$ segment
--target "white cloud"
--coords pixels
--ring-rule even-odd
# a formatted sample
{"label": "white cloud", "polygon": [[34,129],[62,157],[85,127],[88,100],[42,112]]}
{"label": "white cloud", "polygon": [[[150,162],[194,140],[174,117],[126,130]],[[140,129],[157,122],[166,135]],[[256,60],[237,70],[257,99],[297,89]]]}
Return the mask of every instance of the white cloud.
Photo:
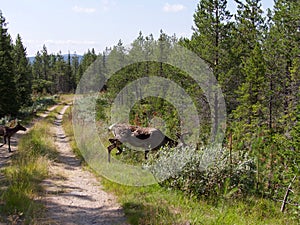
{"label": "white cloud", "polygon": [[75,5],[72,9],[74,12],[79,13],[85,13],[90,14],[96,12],[96,8],[87,8],[76,6]]}
{"label": "white cloud", "polygon": [[112,8],[116,6],[116,2],[113,0],[102,0],[101,3],[102,8],[104,11],[108,11]]}
{"label": "white cloud", "polygon": [[184,5],[180,4],[172,4],[166,3],[163,8],[163,11],[166,12],[172,12],[174,13],[182,11],[186,8]]}

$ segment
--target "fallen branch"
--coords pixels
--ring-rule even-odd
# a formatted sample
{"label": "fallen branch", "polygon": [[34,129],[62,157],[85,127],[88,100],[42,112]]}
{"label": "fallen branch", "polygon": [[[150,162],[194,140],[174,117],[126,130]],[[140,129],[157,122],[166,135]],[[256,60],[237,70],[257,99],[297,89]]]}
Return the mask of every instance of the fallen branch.
{"label": "fallen branch", "polygon": [[289,193],[290,193],[292,184],[295,180],[296,178],[296,174],[290,183],[287,189],[284,197],[283,202],[281,206],[281,212],[284,212],[288,197]]}

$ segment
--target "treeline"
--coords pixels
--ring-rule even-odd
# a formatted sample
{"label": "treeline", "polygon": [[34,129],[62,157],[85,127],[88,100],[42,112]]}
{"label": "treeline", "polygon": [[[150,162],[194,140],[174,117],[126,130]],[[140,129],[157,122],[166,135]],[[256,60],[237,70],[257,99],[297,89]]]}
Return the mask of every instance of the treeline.
{"label": "treeline", "polygon": [[[177,43],[193,51],[209,65],[223,92],[226,101],[227,117],[227,125],[226,136],[223,143],[229,156],[222,171],[218,167],[205,173],[197,170],[197,166],[189,165],[188,171],[166,182],[171,186],[198,195],[212,196],[236,188],[239,194],[246,194],[255,193],[261,196],[267,196],[273,199],[282,200],[291,181],[294,192],[291,197],[295,210],[299,206],[300,142],[300,88],[300,2],[291,0],[277,0],[272,10],[263,11],[260,0],[253,0],[237,1],[237,11],[234,15],[227,9],[227,0],[200,0],[194,15],[193,35],[189,38],[182,38],[178,40],[175,36],[169,36],[162,32],[156,41],[151,34],[145,37],[141,33],[132,44],[130,49],[124,47],[121,41],[110,50],[108,58],[102,55],[104,64],[100,67],[103,71],[125,61],[135,57],[143,56],[152,51],[157,51],[163,57],[171,57],[166,53]],[[106,97],[109,101],[99,100],[98,112],[105,110],[109,104],[126,85],[140,77],[149,76],[162,76],[173,80],[186,90],[196,105],[202,118],[200,139],[205,143],[210,133],[210,113],[207,101],[203,93],[191,78],[179,69],[164,63],[148,61],[133,64],[121,69],[108,80]],[[180,124],[179,118],[175,108],[162,99],[149,97],[134,105],[130,113],[131,122],[143,125],[149,125],[149,120],[156,117],[160,117],[167,122],[168,129],[174,133]],[[217,109],[220,99],[214,98],[214,105]],[[105,115],[98,113],[99,118],[106,119]]]}
{"label": "treeline", "polygon": [[300,32],[299,28],[300,22],[300,1],[279,0],[275,1],[274,9],[264,12],[260,0],[237,1],[237,12],[233,15],[227,10],[227,0],[202,0],[198,5],[194,17],[193,34],[191,38],[181,40],[182,44],[200,56],[209,65],[220,85],[225,96],[228,116],[228,124],[226,145],[233,151],[237,151],[241,155],[248,155],[255,157],[254,168],[255,173],[254,186],[251,190],[273,197],[284,192],[284,188],[296,175],[299,185],[300,145],[299,122],[300,105],[299,101],[300,73]]}
{"label": "treeline", "polygon": [[7,28],[7,23],[1,11],[0,12],[0,93],[0,118],[4,116],[17,116],[19,111],[33,104],[32,100],[44,95],[52,95],[60,93],[74,93],[78,82],[84,72],[92,62],[94,62],[98,55],[95,53],[94,49],[87,51],[82,58],[75,54],[68,54],[67,58],[65,59],[61,52],[54,54],[53,53],[49,54],[45,45],[44,44],[43,49],[37,52],[32,63],[27,56],[26,47],[23,45],[21,36],[17,35],[16,41],[13,42]]}
{"label": "treeline", "polygon": [[[69,55],[66,61],[61,54],[48,54],[46,46],[37,54],[34,61],[31,65],[26,58],[26,51],[19,36],[13,44],[6,28],[5,20],[1,13],[0,36],[0,115],[15,114],[20,107],[30,103],[32,93],[54,93],[74,92],[76,86],[87,69],[98,58],[97,70],[101,74],[109,74],[109,69],[118,68],[119,64],[126,64],[125,60],[131,57],[139,58],[139,54],[146,55],[156,50],[163,57],[168,57],[168,50],[179,44],[196,53],[210,68],[222,90],[226,101],[227,117],[227,129],[224,144],[230,153],[237,153],[240,161],[249,156],[254,159],[251,165],[251,182],[242,182],[242,175],[229,186],[249,185],[241,189],[278,199],[282,198],[290,181],[297,177],[294,187],[299,187],[300,143],[300,105],[299,101],[300,73],[300,2],[296,0],[277,0],[272,10],[263,11],[260,0],[236,1],[237,11],[234,15],[227,9],[227,0],[200,0],[194,15],[193,33],[191,37],[178,39],[174,36],[168,36],[162,31],[157,41],[152,35],[144,36],[141,32],[129,49],[124,47],[121,40],[117,45],[97,55],[94,50],[87,52],[80,61],[77,55]],[[107,91],[104,99],[99,100],[97,115],[100,119],[107,119],[103,112],[107,106],[128,83],[144,76],[160,76],[171,79],[185,89],[196,105],[201,117],[201,144],[205,144],[210,133],[210,110],[205,95],[188,75],[179,69],[165,63],[149,61],[129,65],[116,72],[106,83]],[[149,119],[162,117],[170,130],[175,131],[180,125],[179,115],[174,107],[163,99],[150,97],[136,104],[131,111],[130,120],[137,124],[148,125]],[[170,181],[176,188],[183,189],[200,179],[199,171],[194,171],[195,177],[185,177],[181,183]],[[206,189],[214,194],[217,188],[225,187],[225,181],[231,176],[232,168],[230,164],[227,170],[213,187]],[[199,190],[199,186],[188,187],[190,192]],[[213,106],[218,107],[219,99],[215,97]],[[294,195],[294,200],[299,202],[299,196]],[[95,80],[86,80],[86,82],[95,82]],[[233,159],[229,158],[231,164]]]}

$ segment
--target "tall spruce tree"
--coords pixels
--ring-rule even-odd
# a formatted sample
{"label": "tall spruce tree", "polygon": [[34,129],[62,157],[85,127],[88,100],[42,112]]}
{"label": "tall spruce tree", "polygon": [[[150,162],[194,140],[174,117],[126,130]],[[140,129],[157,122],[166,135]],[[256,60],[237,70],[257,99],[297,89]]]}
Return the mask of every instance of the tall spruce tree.
{"label": "tall spruce tree", "polygon": [[44,90],[42,90],[46,93],[51,93],[51,88],[53,84],[53,77],[51,77],[50,62],[51,57],[48,53],[47,47],[44,45],[43,44],[43,48],[41,52],[42,68],[42,78],[44,81]]}
{"label": "tall spruce tree", "polygon": [[13,57],[14,59],[15,77],[17,92],[17,100],[19,105],[22,106],[27,106],[31,104],[31,91],[32,93],[31,84],[32,77],[31,74],[31,68],[28,60],[26,56],[27,56],[26,49],[23,45],[22,40],[20,35],[18,33],[17,37],[16,42],[14,46]]}
{"label": "tall spruce tree", "polygon": [[66,92],[71,92],[71,91],[73,92],[74,91],[73,86],[74,86],[72,82],[72,75],[71,60],[71,56],[69,51],[66,64],[66,72],[65,70],[66,75],[67,85]]}
{"label": "tall spruce tree", "polygon": [[77,80],[79,70],[79,66],[80,64],[78,55],[75,53],[76,54],[72,55],[71,64],[72,76],[71,81],[72,91],[75,92],[76,86],[79,81],[80,80]]}
{"label": "tall spruce tree", "polygon": [[223,89],[227,96],[226,100],[228,104],[228,112],[230,112],[236,108],[239,103],[237,100],[239,96],[237,92],[231,90],[236,90],[245,82],[246,76],[243,70],[243,62],[247,60],[250,55],[255,47],[257,43],[262,43],[263,41],[264,33],[266,30],[265,20],[262,9],[261,0],[249,0],[243,1],[236,0],[237,6],[237,11],[235,15],[235,19],[231,31],[230,36],[231,38],[228,44],[228,52],[229,50],[228,63],[230,68],[223,82]]}
{"label": "tall spruce tree", "polygon": [[[270,148],[270,169],[268,183],[267,187],[279,193],[281,192],[276,188],[276,184],[287,184],[295,174],[296,169],[299,162],[299,146],[290,146],[291,139],[295,138],[295,131],[293,128],[297,119],[297,106],[299,103],[299,88],[300,82],[299,65],[300,23],[300,1],[278,0],[275,3],[273,12],[269,12],[269,31],[264,44],[266,65],[267,65],[266,77],[269,83],[269,88],[268,97],[269,101],[268,114],[269,120],[268,122],[269,128],[272,132],[272,148]],[[275,169],[277,176],[273,179]],[[298,161],[295,164],[295,157]],[[276,160],[277,165],[274,165]]]}
{"label": "tall spruce tree", "polygon": [[16,115],[19,108],[19,105],[17,99],[17,92],[15,83],[14,68],[14,61],[12,56],[13,48],[10,35],[8,33],[6,28],[7,24],[4,17],[0,10],[0,94],[0,116],[9,115]]}
{"label": "tall spruce tree", "polygon": [[33,78],[32,83],[32,87],[34,94],[38,93],[42,93],[44,89],[45,83],[44,85],[45,81],[43,78],[42,64],[42,60],[40,52],[38,51],[35,56],[32,66],[32,74]]}
{"label": "tall spruce tree", "polygon": [[[270,31],[267,37],[265,45],[265,57],[268,64],[268,74],[273,87],[273,112],[274,121],[283,116],[288,116],[295,108],[298,97],[294,92],[297,92],[299,85],[299,70],[297,73],[297,60],[299,63],[299,53],[300,33],[299,29],[300,19],[300,5],[299,1],[278,0],[275,3],[273,15],[271,17]],[[288,124],[282,124],[285,126]]]}
{"label": "tall spruce tree", "polygon": [[[201,0],[194,15],[194,21],[195,25],[193,28],[193,33],[191,40],[185,39],[183,45],[193,51],[207,63],[212,70],[215,77],[220,84],[222,84],[229,69],[227,61],[228,55],[228,43],[231,24],[230,20],[232,16],[227,9],[227,0]],[[210,94],[210,99],[213,99],[211,111],[214,123],[213,132],[216,133],[220,127],[217,127],[219,115],[218,116],[219,104],[219,100],[217,94],[212,91],[216,88],[209,84],[211,89]]]}

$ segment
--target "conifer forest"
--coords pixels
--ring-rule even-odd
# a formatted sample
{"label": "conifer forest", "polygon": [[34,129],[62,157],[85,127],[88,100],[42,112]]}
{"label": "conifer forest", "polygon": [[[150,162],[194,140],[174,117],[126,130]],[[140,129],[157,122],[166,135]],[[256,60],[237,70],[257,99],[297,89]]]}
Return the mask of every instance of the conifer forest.
{"label": "conifer forest", "polygon": [[[219,158],[219,162],[204,170],[200,170],[201,164],[195,157],[179,173],[161,182],[161,186],[181,192],[188,196],[215,202],[221,199],[233,198],[242,200],[254,196],[282,204],[281,210],[299,219],[300,211],[300,0],[275,0],[273,9],[263,11],[260,0],[236,1],[237,10],[234,14],[229,11],[226,0],[199,0],[193,16],[192,37],[179,37],[175,34],[169,36],[162,29],[157,39],[151,34],[146,35],[141,31],[137,31],[137,36],[128,49],[121,40],[112,47],[107,47],[101,53],[89,48],[83,56],[75,53],[49,53],[46,45],[32,57],[28,56],[20,34],[12,41],[4,12],[0,12],[0,118],[23,118],[33,113],[38,101],[45,96],[68,94],[75,94],[77,86],[84,74],[96,60],[101,61],[97,65],[100,72],[104,74],[121,61],[157,50],[163,57],[168,57],[168,51],[178,45],[194,53],[205,62],[214,76],[224,96],[226,107],[226,128],[222,146],[222,154]],[[186,91],[194,103],[201,118],[199,140],[196,147],[201,150],[208,142],[211,128],[210,109],[206,95],[185,72],[169,64],[150,60],[129,65],[119,70],[105,82],[97,101],[95,118],[100,125],[109,121],[108,110],[119,92],[129,83],[143,77],[159,76],[173,81]],[[147,127],[151,118],[162,118],[167,128],[167,135],[176,140],[175,132],[180,128],[180,116],[170,102],[154,97],[147,97],[133,106],[130,113],[130,123]],[[122,157],[130,161],[134,160],[132,153],[125,151]]]}

